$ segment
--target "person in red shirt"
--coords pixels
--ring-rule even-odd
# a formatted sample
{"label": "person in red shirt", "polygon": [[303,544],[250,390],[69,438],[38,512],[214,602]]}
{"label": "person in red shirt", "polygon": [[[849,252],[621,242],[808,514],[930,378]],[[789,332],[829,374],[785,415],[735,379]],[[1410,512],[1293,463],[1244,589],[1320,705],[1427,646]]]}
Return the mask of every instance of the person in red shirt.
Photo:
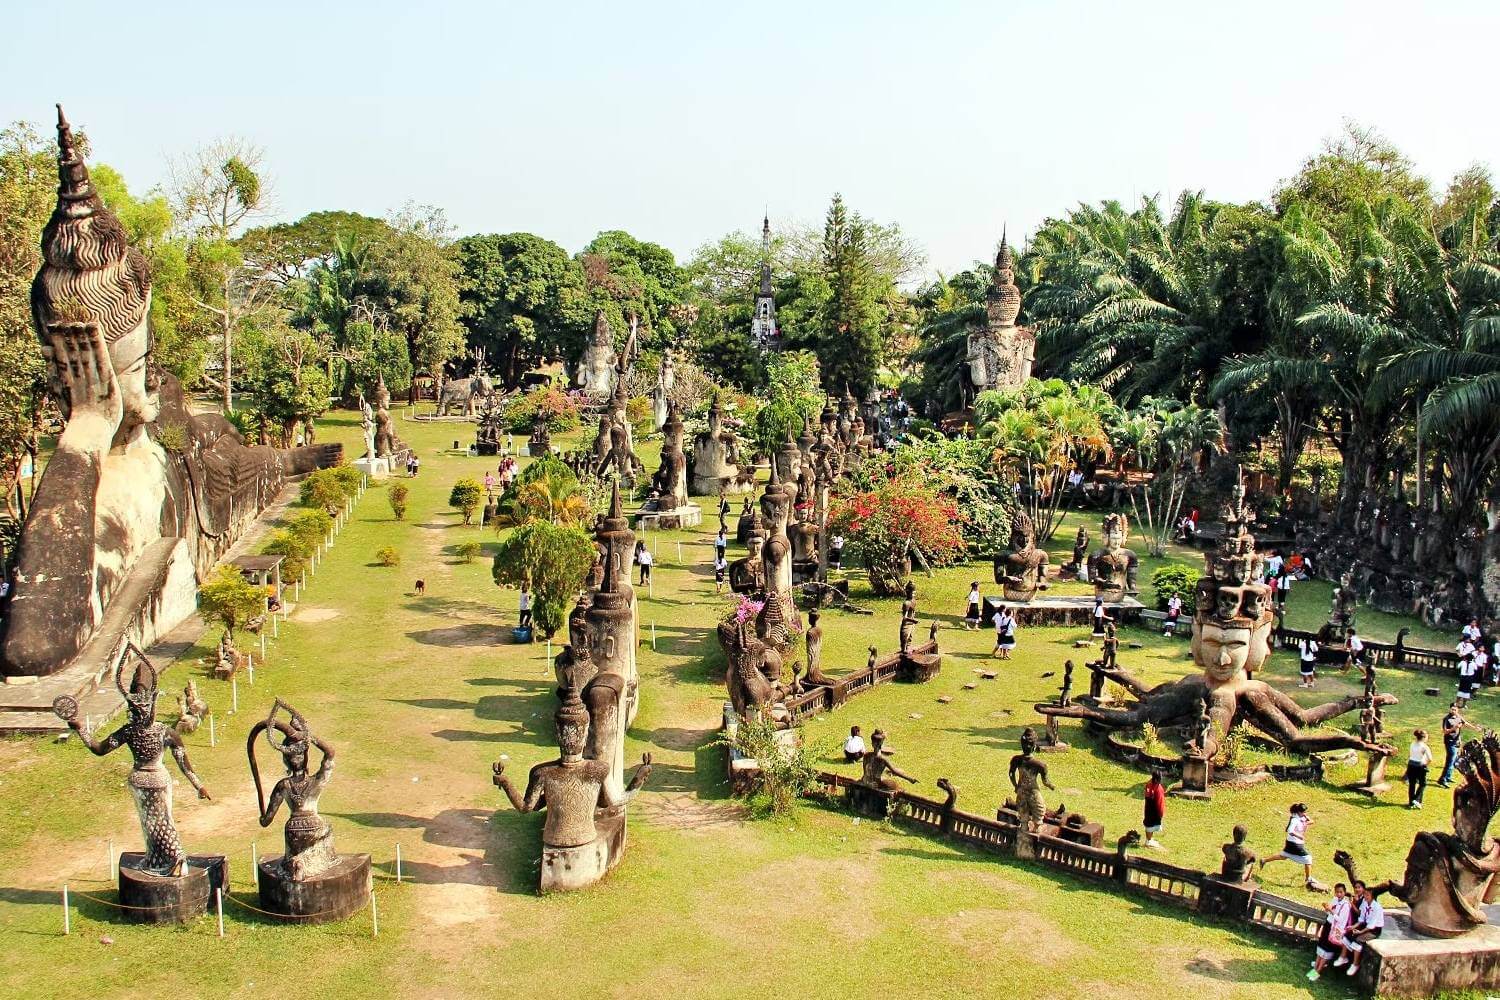
{"label": "person in red shirt", "polygon": [[1165,810],[1165,788],[1160,770],[1153,770],[1144,789],[1144,812],[1143,823],[1147,835],[1146,846],[1153,848],[1162,848],[1156,837],[1162,827]]}

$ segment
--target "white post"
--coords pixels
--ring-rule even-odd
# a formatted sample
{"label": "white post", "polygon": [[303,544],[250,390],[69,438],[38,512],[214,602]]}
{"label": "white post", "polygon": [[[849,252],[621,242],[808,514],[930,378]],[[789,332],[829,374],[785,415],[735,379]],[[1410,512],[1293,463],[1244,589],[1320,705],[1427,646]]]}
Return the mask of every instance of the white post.
{"label": "white post", "polygon": [[210,741],[211,748],[212,747],[216,746],[214,715],[210,712],[209,717]]}
{"label": "white post", "polygon": [[656,649],[656,623],[653,618],[651,625],[651,645],[654,652]]}
{"label": "white post", "polygon": [[654,576],[648,576],[648,596],[655,598],[654,597]]}
{"label": "white post", "polygon": [[231,714],[237,713],[237,677],[232,677],[231,679],[232,687],[231,691],[232,695]]}
{"label": "white post", "polygon": [[273,639],[279,638],[279,625],[278,620],[274,614],[272,617],[273,635]]}
{"label": "white post", "polygon": [[553,647],[551,638],[547,638],[546,655],[546,661],[549,667],[553,660]]}
{"label": "white post", "polygon": [[396,880],[399,884],[402,880],[402,856],[399,842],[396,846]]}
{"label": "white post", "polygon": [[265,637],[263,629],[259,635],[260,650],[263,660],[265,657]]}
{"label": "white post", "polygon": [[62,901],[63,911],[64,935],[70,935],[69,893],[67,884],[65,883],[62,888]]}
{"label": "white post", "polygon": [[372,936],[378,937],[378,909],[375,894],[372,887],[370,893],[370,897],[372,912]]}
{"label": "white post", "polygon": [[247,654],[247,675],[249,683],[252,687],[254,684],[254,671],[253,654]]}
{"label": "white post", "polygon": [[110,874],[112,878],[119,879],[115,865],[116,864],[112,838],[107,838],[107,870]]}
{"label": "white post", "polygon": [[677,562],[680,566],[683,562],[681,544],[682,544],[680,540],[676,542]]}
{"label": "white post", "polygon": [[224,935],[222,898],[222,887],[216,890],[216,905],[218,928],[218,936],[222,939]]}
{"label": "white post", "polygon": [[256,841],[252,840],[250,847],[250,867],[252,875],[252,879],[257,892],[259,891],[258,862],[258,853]]}

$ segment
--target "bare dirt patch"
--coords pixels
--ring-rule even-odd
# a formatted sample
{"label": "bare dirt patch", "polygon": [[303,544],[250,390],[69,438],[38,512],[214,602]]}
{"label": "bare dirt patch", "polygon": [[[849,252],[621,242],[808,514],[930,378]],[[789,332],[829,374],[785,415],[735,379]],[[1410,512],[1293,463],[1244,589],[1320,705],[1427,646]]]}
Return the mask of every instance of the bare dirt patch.
{"label": "bare dirt patch", "polygon": [[332,620],[339,617],[343,613],[336,609],[323,607],[311,607],[303,605],[298,607],[292,616],[292,620],[297,622],[318,623]]}
{"label": "bare dirt patch", "polygon": [[704,801],[689,793],[664,793],[639,797],[634,804],[634,809],[647,821],[661,828],[693,832],[711,832],[739,824],[746,818],[746,810],[742,804],[730,801],[714,802]]}

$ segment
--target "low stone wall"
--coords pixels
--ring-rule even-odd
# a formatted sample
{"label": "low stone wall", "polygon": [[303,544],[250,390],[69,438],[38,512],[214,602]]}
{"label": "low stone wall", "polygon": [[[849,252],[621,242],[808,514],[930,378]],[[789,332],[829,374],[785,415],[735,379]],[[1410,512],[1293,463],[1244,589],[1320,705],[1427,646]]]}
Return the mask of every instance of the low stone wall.
{"label": "low stone wall", "polygon": [[[1389,643],[1365,639],[1365,654],[1376,667],[1394,667],[1421,672],[1456,676],[1459,659],[1455,651],[1409,646],[1405,640],[1411,630],[1404,628],[1399,631],[1395,643]],[[1278,627],[1273,634],[1273,645],[1278,648],[1295,648],[1302,639],[1318,640],[1317,632]],[[1331,647],[1324,645],[1322,652],[1337,654],[1336,661],[1343,661],[1342,646]],[[1334,660],[1324,657],[1322,662],[1334,662]]]}
{"label": "low stone wall", "polygon": [[[886,682],[902,679],[902,654],[898,652],[880,658],[872,665],[840,678],[831,685],[814,685],[801,694],[786,700],[785,704],[793,723],[833,710],[858,694]],[[909,658],[918,660],[938,655],[938,643],[934,640],[911,646]]]}

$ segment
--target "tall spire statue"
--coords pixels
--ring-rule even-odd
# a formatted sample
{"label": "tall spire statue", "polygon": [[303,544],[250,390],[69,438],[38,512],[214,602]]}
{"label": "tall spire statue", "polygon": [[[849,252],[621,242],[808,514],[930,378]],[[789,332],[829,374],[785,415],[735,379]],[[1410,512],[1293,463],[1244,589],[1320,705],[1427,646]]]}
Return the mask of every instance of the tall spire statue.
{"label": "tall spire statue", "polygon": [[771,237],[768,213],[763,218],[762,241],[762,254],[759,289],[755,299],[751,331],[752,341],[762,350],[779,348],[779,337],[776,323],[774,291],[772,285],[771,250]]}

